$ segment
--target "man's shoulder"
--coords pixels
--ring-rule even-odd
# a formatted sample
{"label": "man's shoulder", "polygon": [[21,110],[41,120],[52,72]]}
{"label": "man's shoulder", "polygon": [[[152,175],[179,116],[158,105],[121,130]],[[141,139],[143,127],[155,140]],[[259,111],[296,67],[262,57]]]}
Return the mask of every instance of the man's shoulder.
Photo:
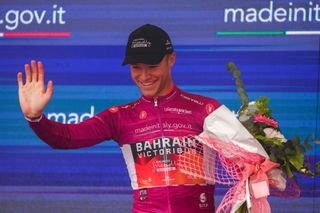
{"label": "man's shoulder", "polygon": [[197,94],[192,93],[181,90],[180,97],[183,100],[191,107],[197,111],[203,111],[206,115],[209,114],[221,106],[221,105],[215,98],[209,97],[203,95]]}
{"label": "man's shoulder", "polygon": [[107,109],[105,110],[110,112],[112,113],[116,113],[121,112],[130,111],[137,107],[141,103],[140,99],[133,101],[126,104],[117,105],[110,107]]}

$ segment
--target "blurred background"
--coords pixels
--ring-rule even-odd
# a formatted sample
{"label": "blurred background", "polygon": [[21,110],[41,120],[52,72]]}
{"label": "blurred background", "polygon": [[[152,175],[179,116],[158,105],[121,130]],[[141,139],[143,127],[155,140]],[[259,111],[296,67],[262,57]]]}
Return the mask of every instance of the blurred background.
{"label": "blurred background", "polygon": [[[29,127],[20,110],[18,101],[16,77],[17,72],[24,71],[24,65],[32,59],[43,61],[47,80],[53,80],[55,88],[52,100],[44,113],[51,119],[66,123],[73,123],[81,121],[109,107],[139,99],[140,93],[131,80],[128,66],[121,67],[128,35],[134,29],[146,23],[158,25],[169,33],[177,54],[177,60],[173,70],[174,79],[178,86],[187,91],[213,97],[236,112],[239,108],[240,104],[233,78],[226,65],[233,61],[241,72],[243,81],[251,101],[263,95],[270,98],[270,105],[284,135],[289,139],[297,135],[303,140],[309,135],[319,136],[320,32],[319,1],[285,0],[274,1],[256,0],[238,1],[234,0],[172,1],[163,0],[147,1],[143,0],[131,1],[96,0],[90,1],[42,1],[38,0],[22,1],[0,1],[0,185],[0,212],[131,212],[132,192],[126,167],[118,145],[113,141],[106,141],[93,147],[76,150],[53,150],[36,137]],[[313,179],[301,177],[299,183],[302,191],[301,198],[292,200],[269,197],[273,212],[319,212],[320,204],[319,177]],[[216,186],[216,205],[218,205],[226,190],[225,186]],[[310,165],[319,160],[319,146],[308,152],[311,157]]]}

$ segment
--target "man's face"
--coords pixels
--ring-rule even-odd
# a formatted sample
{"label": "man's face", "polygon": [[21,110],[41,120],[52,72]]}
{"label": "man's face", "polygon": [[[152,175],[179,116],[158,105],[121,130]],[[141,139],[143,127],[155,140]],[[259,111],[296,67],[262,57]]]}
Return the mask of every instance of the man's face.
{"label": "man's face", "polygon": [[144,64],[140,63],[136,64],[131,64],[130,66],[131,76],[133,80],[137,85],[144,96],[152,97],[156,97],[165,95],[170,92],[174,85],[172,80],[171,71],[173,65],[175,61],[175,52],[165,56],[159,64],[153,65]]}

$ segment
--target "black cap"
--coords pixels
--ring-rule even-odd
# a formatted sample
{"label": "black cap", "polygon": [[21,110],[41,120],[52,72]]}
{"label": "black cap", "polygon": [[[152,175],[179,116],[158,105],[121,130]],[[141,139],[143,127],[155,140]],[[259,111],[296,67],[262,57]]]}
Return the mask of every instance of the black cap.
{"label": "black cap", "polygon": [[128,39],[126,50],[125,58],[122,65],[131,64],[141,63],[148,64],[156,64],[160,63],[163,57],[167,54],[173,52],[173,47],[169,35],[162,29],[153,25],[147,24],[138,28],[131,33]]}

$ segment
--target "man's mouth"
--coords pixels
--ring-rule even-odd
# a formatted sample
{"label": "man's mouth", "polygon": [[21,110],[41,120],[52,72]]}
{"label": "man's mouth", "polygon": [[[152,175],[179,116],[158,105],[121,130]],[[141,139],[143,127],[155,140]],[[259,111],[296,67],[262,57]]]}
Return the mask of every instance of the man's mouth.
{"label": "man's mouth", "polygon": [[140,84],[145,87],[148,87],[153,85],[156,81],[148,82],[141,82],[140,80]]}

